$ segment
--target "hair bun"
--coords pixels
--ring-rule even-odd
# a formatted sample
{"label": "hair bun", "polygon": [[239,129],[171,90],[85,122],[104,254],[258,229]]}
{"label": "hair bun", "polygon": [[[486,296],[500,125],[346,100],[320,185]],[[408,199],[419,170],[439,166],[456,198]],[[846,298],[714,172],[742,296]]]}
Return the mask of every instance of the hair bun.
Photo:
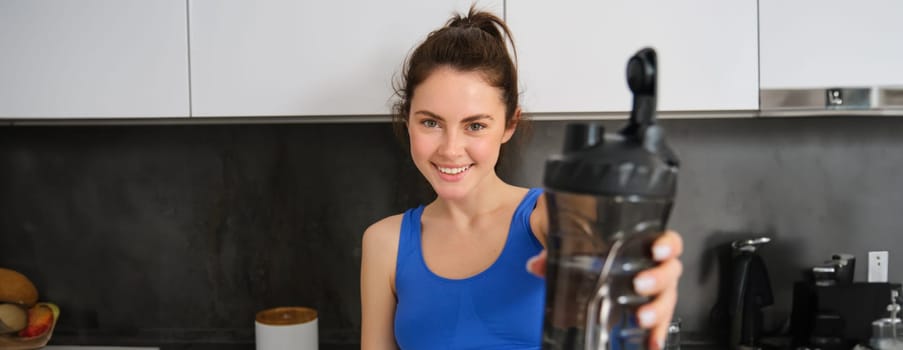
{"label": "hair bun", "polygon": [[[513,40],[508,27],[502,19],[492,13],[477,10],[472,5],[466,15],[457,13],[448,19],[442,27],[429,33],[424,41],[419,44],[409,55],[405,61],[401,78],[392,84],[398,99],[393,105],[393,119],[399,135],[405,134],[415,89],[429,77],[437,68],[448,67],[460,72],[479,72],[487,84],[500,90],[505,107],[506,128],[516,124],[515,117],[519,120],[518,87],[516,63],[517,55]],[[404,142],[408,137],[403,137]]]}
{"label": "hair bun", "polygon": [[473,6],[471,6],[466,16],[456,15],[449,20],[447,27],[452,28],[464,28],[462,29],[476,28],[481,30],[500,40],[504,40],[501,32],[499,26],[503,25],[503,21],[498,17],[488,12],[480,11]]}

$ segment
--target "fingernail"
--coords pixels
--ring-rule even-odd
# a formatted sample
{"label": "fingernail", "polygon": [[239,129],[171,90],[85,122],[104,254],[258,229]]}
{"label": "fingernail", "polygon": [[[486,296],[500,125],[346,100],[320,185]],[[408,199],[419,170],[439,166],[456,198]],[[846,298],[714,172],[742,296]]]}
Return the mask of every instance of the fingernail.
{"label": "fingernail", "polygon": [[670,257],[672,251],[670,246],[666,245],[660,245],[653,247],[653,256],[655,260],[659,261],[664,260]]}
{"label": "fingernail", "polygon": [[660,336],[658,339],[657,346],[658,344],[658,349],[664,349],[667,344],[665,344],[665,336]]}
{"label": "fingernail", "polygon": [[646,327],[652,326],[655,322],[656,318],[655,312],[652,310],[645,310],[641,312],[640,312],[639,316],[641,325],[645,326]]}
{"label": "fingernail", "polygon": [[656,282],[654,278],[646,276],[642,277],[639,277],[634,280],[634,287],[635,291],[639,292],[643,292],[650,291],[654,288]]}

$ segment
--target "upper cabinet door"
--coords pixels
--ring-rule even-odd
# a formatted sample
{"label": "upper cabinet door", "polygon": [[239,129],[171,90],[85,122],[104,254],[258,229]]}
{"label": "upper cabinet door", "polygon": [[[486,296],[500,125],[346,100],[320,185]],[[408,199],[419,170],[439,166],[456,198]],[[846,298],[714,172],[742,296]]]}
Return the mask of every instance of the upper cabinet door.
{"label": "upper cabinet door", "polygon": [[634,0],[588,1],[567,0],[554,2],[538,0],[514,0],[507,2],[506,14],[517,46],[525,112],[618,112],[630,110],[632,97],[626,82],[626,66],[630,56],[643,47],[653,47],[658,53],[658,109],[668,111],[709,110],[753,110],[758,109],[757,0],[722,1],[717,0],[668,1]]}
{"label": "upper cabinet door", "polygon": [[[401,74],[402,63],[408,53],[433,30],[438,29],[455,11],[466,12],[472,1],[457,0],[435,1],[409,0],[365,1],[230,0],[189,0],[191,48],[192,116],[204,116],[383,115],[389,114],[393,93],[392,84]],[[479,1],[477,7],[502,15],[502,1]]]}
{"label": "upper cabinet door", "polygon": [[131,117],[189,117],[187,20],[185,0],[1,0],[0,6],[0,118],[108,118]]}
{"label": "upper cabinet door", "polygon": [[761,88],[766,89],[799,88],[863,87],[903,85],[903,0],[869,0],[855,1],[833,0],[760,0]]}

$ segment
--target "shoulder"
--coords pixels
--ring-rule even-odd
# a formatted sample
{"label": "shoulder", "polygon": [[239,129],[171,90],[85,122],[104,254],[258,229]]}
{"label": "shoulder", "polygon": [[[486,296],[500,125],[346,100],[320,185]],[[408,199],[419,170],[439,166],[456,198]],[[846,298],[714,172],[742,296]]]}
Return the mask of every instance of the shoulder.
{"label": "shoulder", "polygon": [[365,230],[362,241],[363,249],[373,248],[380,249],[390,249],[397,252],[401,226],[404,215],[403,213],[390,216],[382,219],[372,224]]}
{"label": "shoulder", "polygon": [[394,294],[394,281],[399,245],[401,224],[404,214],[398,214],[383,219],[369,226],[365,231],[362,239],[361,256],[361,266],[362,288],[366,286],[372,286],[372,284],[366,284],[365,281],[380,281],[376,285],[386,285]]}

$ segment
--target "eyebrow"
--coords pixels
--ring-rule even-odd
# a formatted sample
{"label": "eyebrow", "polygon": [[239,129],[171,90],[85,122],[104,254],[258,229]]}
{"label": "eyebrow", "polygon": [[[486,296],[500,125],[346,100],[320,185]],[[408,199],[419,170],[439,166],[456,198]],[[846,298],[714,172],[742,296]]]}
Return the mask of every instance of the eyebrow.
{"label": "eyebrow", "polygon": [[[462,122],[472,122],[478,120],[484,119],[488,119],[492,120],[494,119],[491,115],[485,114],[476,114],[463,119]],[[414,113],[415,115],[419,114],[426,115],[426,116],[444,121],[445,119],[438,115],[432,112],[424,110],[419,110]]]}

